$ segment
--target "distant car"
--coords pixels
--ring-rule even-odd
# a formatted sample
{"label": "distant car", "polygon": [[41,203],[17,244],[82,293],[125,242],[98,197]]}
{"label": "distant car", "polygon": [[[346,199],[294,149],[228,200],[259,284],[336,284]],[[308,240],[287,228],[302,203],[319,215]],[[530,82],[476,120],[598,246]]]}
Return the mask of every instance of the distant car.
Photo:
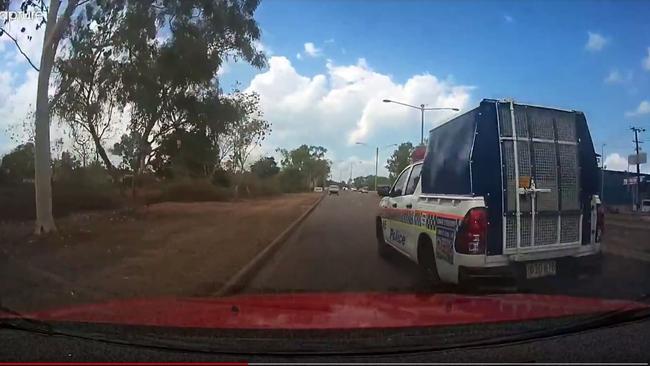
{"label": "distant car", "polygon": [[382,196],[387,196],[389,192],[391,187],[387,185],[379,185],[376,190],[378,195]]}
{"label": "distant car", "polygon": [[357,191],[356,187],[351,187],[350,190],[353,191]]}
{"label": "distant car", "polygon": [[323,187],[315,187],[314,190],[314,192],[323,192]]}
{"label": "distant car", "polygon": [[650,212],[650,199],[645,199],[642,201],[641,210],[643,212]]}
{"label": "distant car", "polygon": [[362,187],[360,190],[361,193],[368,193],[368,187]]}
{"label": "distant car", "polygon": [[330,195],[333,194],[339,195],[339,186],[337,185],[330,185],[328,190]]}

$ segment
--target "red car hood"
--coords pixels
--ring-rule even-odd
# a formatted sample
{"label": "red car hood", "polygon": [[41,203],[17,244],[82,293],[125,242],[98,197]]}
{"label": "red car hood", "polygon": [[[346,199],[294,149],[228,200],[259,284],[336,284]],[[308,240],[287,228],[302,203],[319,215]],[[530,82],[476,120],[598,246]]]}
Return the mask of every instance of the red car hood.
{"label": "red car hood", "polygon": [[[220,298],[174,298],[117,300],[98,304],[82,305],[61,309],[38,312],[22,315],[31,318],[46,321],[64,321],[176,327],[243,329],[343,329],[417,327],[515,321],[645,308],[649,305],[638,302],[544,295],[515,294],[480,296],[468,296],[452,294],[398,294],[328,293],[317,294],[246,295]],[[13,315],[3,315],[0,310],[0,317],[9,318]]]}

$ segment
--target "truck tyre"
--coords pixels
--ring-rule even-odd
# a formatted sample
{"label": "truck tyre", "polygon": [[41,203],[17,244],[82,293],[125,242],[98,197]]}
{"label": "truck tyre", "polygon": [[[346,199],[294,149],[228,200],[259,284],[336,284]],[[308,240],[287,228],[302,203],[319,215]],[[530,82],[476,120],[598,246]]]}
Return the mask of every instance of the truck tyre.
{"label": "truck tyre", "polygon": [[383,234],[383,226],[381,218],[376,218],[376,234],[377,246],[378,254],[383,258],[388,258],[392,255],[392,250],[389,245],[385,242]]}
{"label": "truck tyre", "polygon": [[440,280],[435,260],[435,255],[432,242],[428,235],[422,233],[418,239],[418,263],[426,276],[430,280],[434,283],[440,283]]}

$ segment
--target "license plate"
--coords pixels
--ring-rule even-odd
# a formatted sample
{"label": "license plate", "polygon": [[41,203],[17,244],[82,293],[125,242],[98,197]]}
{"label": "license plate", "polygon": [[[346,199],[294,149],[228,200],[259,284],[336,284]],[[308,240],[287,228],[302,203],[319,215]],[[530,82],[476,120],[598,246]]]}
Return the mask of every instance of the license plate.
{"label": "license plate", "polygon": [[527,279],[530,279],[543,277],[556,275],[556,261],[542,261],[540,262],[526,263],[526,275]]}

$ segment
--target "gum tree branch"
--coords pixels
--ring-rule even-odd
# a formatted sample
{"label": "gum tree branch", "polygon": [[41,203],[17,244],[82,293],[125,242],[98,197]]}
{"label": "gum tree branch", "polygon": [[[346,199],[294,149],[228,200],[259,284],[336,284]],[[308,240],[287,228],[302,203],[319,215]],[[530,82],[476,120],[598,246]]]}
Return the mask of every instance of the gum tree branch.
{"label": "gum tree branch", "polygon": [[40,71],[38,67],[33,63],[27,54],[23,51],[18,42],[16,38],[15,38],[4,29],[0,27],[0,32],[10,38],[14,43],[19,51],[29,63],[34,70],[38,72]]}

